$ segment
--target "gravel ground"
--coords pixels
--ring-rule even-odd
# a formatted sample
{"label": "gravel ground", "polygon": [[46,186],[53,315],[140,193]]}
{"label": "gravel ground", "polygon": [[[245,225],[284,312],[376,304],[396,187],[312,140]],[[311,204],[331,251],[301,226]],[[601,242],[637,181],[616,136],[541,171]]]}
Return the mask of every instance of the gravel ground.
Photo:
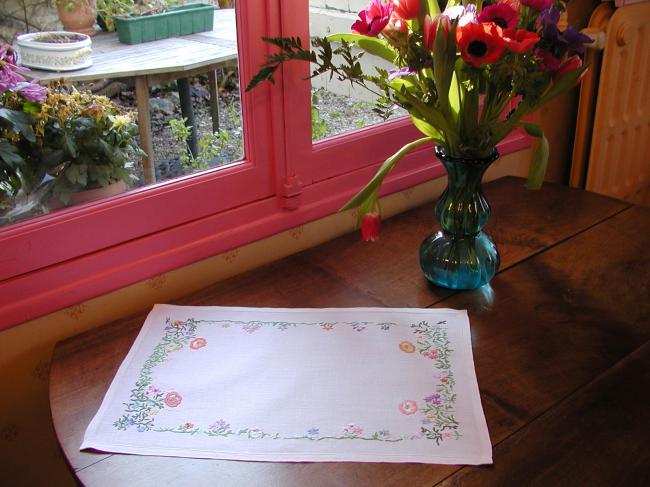
{"label": "gravel ground", "polygon": [[[164,180],[198,171],[195,169],[183,167],[178,158],[183,146],[173,137],[169,124],[170,119],[181,119],[180,101],[173,82],[153,89],[151,95],[152,133],[157,179]],[[336,95],[322,88],[312,91],[312,111],[314,140],[319,140],[381,122],[380,118],[372,111],[372,104],[355,100],[349,97]],[[234,76],[228,80],[228,85],[221,88],[219,98],[220,128],[228,134],[227,140],[222,143],[219,155],[211,161],[210,166],[215,167],[243,158],[243,142],[241,109],[238,78]],[[196,77],[191,80],[195,120],[200,138],[211,133],[212,123],[209,108],[209,97],[206,78]],[[112,99],[118,103],[129,108],[135,108],[135,99],[133,91],[126,89]],[[138,174],[138,177],[142,185],[142,175]]]}

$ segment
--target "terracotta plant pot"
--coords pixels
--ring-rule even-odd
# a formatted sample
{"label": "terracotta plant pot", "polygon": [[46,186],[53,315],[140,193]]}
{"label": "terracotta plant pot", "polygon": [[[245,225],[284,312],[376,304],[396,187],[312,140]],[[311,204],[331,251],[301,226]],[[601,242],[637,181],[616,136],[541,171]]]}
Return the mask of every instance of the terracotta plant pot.
{"label": "terracotta plant pot", "polygon": [[[61,3],[57,2],[58,15],[66,31],[77,32],[92,36],[96,33],[94,26],[96,21],[96,0],[63,0]],[[70,5],[74,5],[74,9],[70,10],[66,7]]]}

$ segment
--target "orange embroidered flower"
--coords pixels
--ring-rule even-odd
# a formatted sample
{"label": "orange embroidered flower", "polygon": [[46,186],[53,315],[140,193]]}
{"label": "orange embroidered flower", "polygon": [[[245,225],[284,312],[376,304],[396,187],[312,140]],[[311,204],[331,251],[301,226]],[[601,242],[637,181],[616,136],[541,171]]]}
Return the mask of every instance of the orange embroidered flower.
{"label": "orange embroidered flower", "polygon": [[411,342],[407,341],[402,341],[399,345],[400,350],[401,350],[407,353],[411,353],[415,352],[416,348]]}

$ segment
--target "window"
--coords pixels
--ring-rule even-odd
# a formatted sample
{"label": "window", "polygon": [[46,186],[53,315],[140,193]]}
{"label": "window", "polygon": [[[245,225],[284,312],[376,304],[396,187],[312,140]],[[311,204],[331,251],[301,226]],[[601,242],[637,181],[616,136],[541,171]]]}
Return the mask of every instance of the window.
{"label": "window", "polygon": [[[302,62],[285,64],[275,85],[265,84],[241,96],[244,131],[244,158],[234,164],[142,188],[102,202],[77,207],[1,229],[0,306],[3,310],[0,328],[10,326],[255,240],[334,212],[374,174],[378,164],[408,141],[420,136],[406,117],[313,142],[310,83],[304,81],[310,68]],[[236,0],[239,68],[243,86],[264,60],[267,47],[261,40],[262,36],[297,35],[304,39],[308,38],[309,14],[308,0]],[[431,147],[425,147],[407,156],[384,184],[384,195],[444,174],[441,165],[432,163]],[[516,133],[501,146],[502,150],[515,150],[527,146],[527,139]]]}

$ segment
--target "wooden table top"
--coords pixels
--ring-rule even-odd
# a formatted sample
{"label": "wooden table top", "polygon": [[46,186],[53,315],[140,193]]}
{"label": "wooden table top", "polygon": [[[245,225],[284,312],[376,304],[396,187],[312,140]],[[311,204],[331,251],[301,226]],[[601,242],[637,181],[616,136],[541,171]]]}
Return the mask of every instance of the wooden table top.
{"label": "wooden table top", "polygon": [[86,69],[64,72],[55,72],[32,69],[26,74],[28,77],[44,81],[63,78],[68,81],[84,81],[108,78],[118,78],[166,73],[182,73],[188,71],[195,71],[199,68],[220,64],[237,58],[237,41],[235,15],[235,9],[216,9],[212,31],[132,45],[120,43],[115,33],[101,32],[92,38],[92,55],[93,65]]}
{"label": "wooden table top", "polygon": [[357,232],[216,284],[173,304],[287,307],[446,307],[469,310],[476,373],[493,446],[494,465],[478,467],[375,463],[282,463],[229,461],[79,452],[84,431],[145,319],[145,313],[90,331],[56,345],[50,377],[50,399],[53,420],[60,444],[78,479],[87,486],[155,485],[312,486],[521,485],[647,485],[650,478],[650,343],[650,211],[587,192],[547,184],[538,193],[525,190],[521,179],[507,177],[484,187],[493,210],[488,229],[499,246],[503,266],[489,287],[470,292],[453,292],[428,285],[419,270],[417,252],[420,241],[432,231],[433,205],[425,205],[385,221],[379,243],[363,244]]}

